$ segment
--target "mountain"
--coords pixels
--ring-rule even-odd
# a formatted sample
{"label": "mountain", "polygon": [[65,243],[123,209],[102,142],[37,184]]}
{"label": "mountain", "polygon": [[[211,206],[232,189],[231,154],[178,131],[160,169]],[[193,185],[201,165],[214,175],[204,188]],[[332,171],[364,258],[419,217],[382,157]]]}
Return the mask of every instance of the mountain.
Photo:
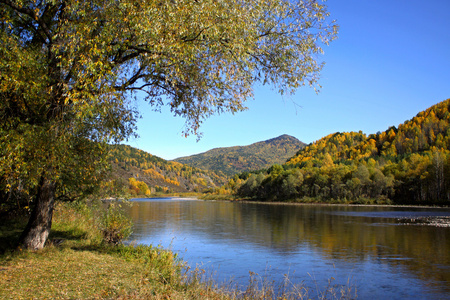
{"label": "mountain", "polygon": [[337,203],[390,203],[413,204],[450,204],[450,98],[418,113],[415,117],[397,126],[392,126],[383,132],[367,135],[362,132],[339,132],[331,134],[301,149],[283,165],[274,165],[267,170],[252,175],[242,174],[234,177],[227,185],[239,196],[271,201],[295,200],[306,201],[317,201]]}
{"label": "mountain", "polygon": [[116,180],[120,180],[125,187],[131,194],[138,195],[150,194],[156,192],[179,192],[198,191],[219,186],[227,180],[223,175],[219,175],[212,171],[207,171],[176,162],[168,161],[141,150],[132,147],[127,145],[112,145],[110,159],[112,166],[112,175]]}
{"label": "mountain", "polygon": [[294,137],[287,135],[282,135],[275,138],[259,142],[246,146],[238,146],[232,147],[216,148],[200,154],[174,159],[174,161],[196,167],[201,169],[218,171],[229,176],[245,171],[255,170],[269,167],[274,164],[281,164],[291,157],[300,149],[306,145]]}

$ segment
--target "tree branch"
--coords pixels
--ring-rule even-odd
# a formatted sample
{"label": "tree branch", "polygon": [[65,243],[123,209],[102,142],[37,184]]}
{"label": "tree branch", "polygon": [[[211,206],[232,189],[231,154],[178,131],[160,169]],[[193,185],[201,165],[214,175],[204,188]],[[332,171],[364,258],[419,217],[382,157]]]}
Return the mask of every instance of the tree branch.
{"label": "tree branch", "polygon": [[28,8],[22,7],[19,6],[12,1],[8,0],[0,0],[0,4],[3,4],[8,6],[17,12],[23,14],[27,15],[37,22],[38,24],[42,29],[50,44],[52,43],[52,37],[51,32],[47,25],[39,18],[38,17],[34,11],[34,10]]}

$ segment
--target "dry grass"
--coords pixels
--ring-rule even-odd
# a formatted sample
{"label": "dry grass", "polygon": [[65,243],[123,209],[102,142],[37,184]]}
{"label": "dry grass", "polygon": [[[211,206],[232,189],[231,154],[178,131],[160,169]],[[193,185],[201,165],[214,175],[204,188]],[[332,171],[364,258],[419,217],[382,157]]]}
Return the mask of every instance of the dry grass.
{"label": "dry grass", "polygon": [[28,254],[17,258],[2,267],[0,274],[0,299],[100,299],[113,297],[124,294],[133,289],[138,285],[141,278],[140,273],[142,268],[135,264],[130,264],[125,260],[115,256],[88,251],[67,248],[63,249],[48,249],[40,252]]}

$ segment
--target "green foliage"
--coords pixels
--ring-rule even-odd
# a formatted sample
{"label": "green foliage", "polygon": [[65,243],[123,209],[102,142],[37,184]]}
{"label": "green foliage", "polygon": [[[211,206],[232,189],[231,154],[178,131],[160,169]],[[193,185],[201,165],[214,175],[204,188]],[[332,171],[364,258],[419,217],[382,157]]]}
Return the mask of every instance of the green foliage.
{"label": "green foliage", "polygon": [[291,136],[283,135],[266,141],[259,142],[246,146],[229,147],[213,149],[204,153],[176,159],[175,161],[194,166],[202,169],[218,171],[230,176],[241,172],[260,169],[269,167],[273,164],[282,164],[293,155],[306,144]]}
{"label": "green foliage", "polygon": [[307,146],[286,162],[283,166],[276,165],[244,180],[234,189],[239,196],[267,200],[288,200],[315,199],[319,201],[347,203],[393,203],[426,204],[450,204],[450,99],[437,104],[395,128],[391,127],[384,132],[367,136],[361,132],[339,133],[331,134]]}

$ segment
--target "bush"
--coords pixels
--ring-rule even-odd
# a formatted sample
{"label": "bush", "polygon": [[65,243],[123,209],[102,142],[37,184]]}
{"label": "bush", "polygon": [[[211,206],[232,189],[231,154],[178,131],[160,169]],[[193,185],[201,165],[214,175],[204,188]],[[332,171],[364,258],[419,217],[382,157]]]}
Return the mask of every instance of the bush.
{"label": "bush", "polygon": [[123,214],[121,205],[117,203],[110,203],[108,208],[101,218],[100,223],[102,233],[104,241],[110,244],[117,245],[130,236],[132,232],[132,221],[128,217]]}

